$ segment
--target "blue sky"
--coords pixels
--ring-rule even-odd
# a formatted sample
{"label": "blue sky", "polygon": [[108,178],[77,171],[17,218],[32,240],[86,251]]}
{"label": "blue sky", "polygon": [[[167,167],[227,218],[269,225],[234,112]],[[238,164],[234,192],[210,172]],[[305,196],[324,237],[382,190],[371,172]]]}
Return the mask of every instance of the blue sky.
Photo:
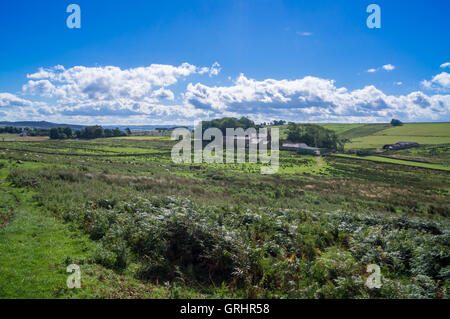
{"label": "blue sky", "polygon": [[[125,124],[188,124],[202,119],[223,116],[248,116],[257,121],[280,119],[308,122],[382,122],[396,116],[406,121],[450,121],[450,60],[449,1],[324,1],[235,1],[231,0],[195,1],[83,1],[79,0],[38,1],[17,0],[0,2],[0,34],[3,45],[0,53],[0,120],[49,120],[74,123]],[[81,7],[81,29],[68,29],[66,7],[73,2]],[[373,2],[381,7],[381,29],[368,29],[366,7]]]}

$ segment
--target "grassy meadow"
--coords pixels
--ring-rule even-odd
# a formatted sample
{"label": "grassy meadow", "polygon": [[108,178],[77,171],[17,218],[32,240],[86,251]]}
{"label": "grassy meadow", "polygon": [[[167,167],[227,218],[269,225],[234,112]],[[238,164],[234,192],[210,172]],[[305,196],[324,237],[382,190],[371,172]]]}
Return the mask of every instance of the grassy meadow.
{"label": "grassy meadow", "polygon": [[[174,164],[169,154],[175,142],[166,137],[138,136],[89,140],[22,140],[8,135],[0,144],[0,298],[372,298],[448,298],[450,293],[450,149],[450,123],[420,123],[394,127],[383,124],[323,124],[349,139],[345,149],[365,149],[405,140],[427,144],[417,148],[389,152],[364,158],[350,155],[316,157],[280,151],[280,169],[276,175],[260,175],[260,164]],[[66,267],[73,262],[81,266],[82,289],[66,289]],[[370,274],[365,270],[369,263],[381,266],[382,286],[378,289],[370,289],[364,284]]]}

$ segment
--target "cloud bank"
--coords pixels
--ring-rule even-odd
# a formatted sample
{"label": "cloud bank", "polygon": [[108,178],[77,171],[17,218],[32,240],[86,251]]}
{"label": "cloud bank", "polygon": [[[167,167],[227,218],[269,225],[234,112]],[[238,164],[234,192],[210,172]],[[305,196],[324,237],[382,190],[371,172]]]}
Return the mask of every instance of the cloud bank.
{"label": "cloud bank", "polygon": [[[149,66],[125,69],[114,66],[94,67],[76,66],[69,68],[59,65],[49,68],[42,68],[28,76],[20,94],[0,93],[0,110],[7,120],[49,120],[88,124],[137,124],[172,123],[184,124],[208,118],[224,116],[247,116],[257,121],[265,121],[280,118],[293,121],[374,122],[387,121],[394,117],[407,121],[450,120],[450,95],[444,93],[450,88],[450,74],[443,72],[422,82],[423,88],[437,94],[430,95],[418,90],[404,95],[388,95],[371,84],[353,91],[337,86],[335,80],[309,76],[293,80],[271,79],[256,80],[240,74],[232,84],[219,86],[205,84],[202,79],[211,78],[219,75],[221,68],[218,62],[209,67],[200,67],[187,63],[176,66],[171,65],[153,64]],[[387,64],[372,71],[393,71],[395,66]]]}
{"label": "cloud bank", "polygon": [[250,79],[241,74],[232,86],[220,87],[210,87],[200,83],[188,85],[184,98],[186,103],[194,107],[208,112],[212,115],[229,114],[235,115],[246,114],[258,119],[267,116],[274,118],[283,116],[292,120],[307,121],[373,121],[386,120],[393,117],[398,117],[409,120],[420,120],[426,118],[435,120],[449,115],[450,105],[450,95],[439,95],[429,96],[419,91],[406,95],[394,96],[385,94],[374,86],[370,85],[358,90],[350,91],[343,87],[336,87],[335,81],[310,76],[295,80],[280,80],[268,79],[261,81]]}

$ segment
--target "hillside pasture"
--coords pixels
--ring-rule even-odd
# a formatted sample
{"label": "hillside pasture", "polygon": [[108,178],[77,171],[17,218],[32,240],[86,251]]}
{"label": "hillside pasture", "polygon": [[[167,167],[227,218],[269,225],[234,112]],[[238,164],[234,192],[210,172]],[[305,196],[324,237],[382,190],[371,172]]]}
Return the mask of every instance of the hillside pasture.
{"label": "hillside pasture", "polygon": [[[345,149],[371,149],[369,148],[380,149],[383,145],[392,144],[399,142],[416,142],[425,145],[437,145],[450,143],[450,123],[412,123],[394,127],[390,126],[377,131],[372,134],[360,137],[351,137],[350,142],[345,145]],[[351,131],[350,129],[347,133]]]}

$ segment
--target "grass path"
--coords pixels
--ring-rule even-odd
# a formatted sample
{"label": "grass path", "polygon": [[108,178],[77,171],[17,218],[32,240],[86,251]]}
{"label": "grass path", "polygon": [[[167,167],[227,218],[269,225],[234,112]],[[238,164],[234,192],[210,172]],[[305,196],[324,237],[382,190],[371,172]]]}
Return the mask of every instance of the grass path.
{"label": "grass path", "polygon": [[66,287],[66,280],[68,275],[65,271],[66,264],[72,263],[72,259],[82,260],[88,257],[88,252],[93,246],[87,239],[74,234],[68,227],[47,214],[41,213],[31,207],[19,206],[14,209],[14,215],[11,221],[0,229],[0,298],[49,298],[72,294]]}
{"label": "grass path", "polygon": [[[118,273],[94,262],[95,242],[91,241],[87,235],[71,229],[69,225],[56,218],[33,203],[32,193],[24,189],[15,189],[0,179],[0,194],[9,194],[14,200],[5,196],[0,197],[0,206],[2,210],[9,209],[12,213],[7,223],[0,227],[0,299],[21,298],[41,299],[56,298],[166,298],[170,297],[170,290],[166,287],[143,282],[135,278],[132,272]],[[81,289],[67,289],[66,280],[70,274],[66,272],[66,267],[73,263],[80,265],[81,271]],[[183,291],[182,295],[187,298],[199,298],[201,295],[188,291]]]}

